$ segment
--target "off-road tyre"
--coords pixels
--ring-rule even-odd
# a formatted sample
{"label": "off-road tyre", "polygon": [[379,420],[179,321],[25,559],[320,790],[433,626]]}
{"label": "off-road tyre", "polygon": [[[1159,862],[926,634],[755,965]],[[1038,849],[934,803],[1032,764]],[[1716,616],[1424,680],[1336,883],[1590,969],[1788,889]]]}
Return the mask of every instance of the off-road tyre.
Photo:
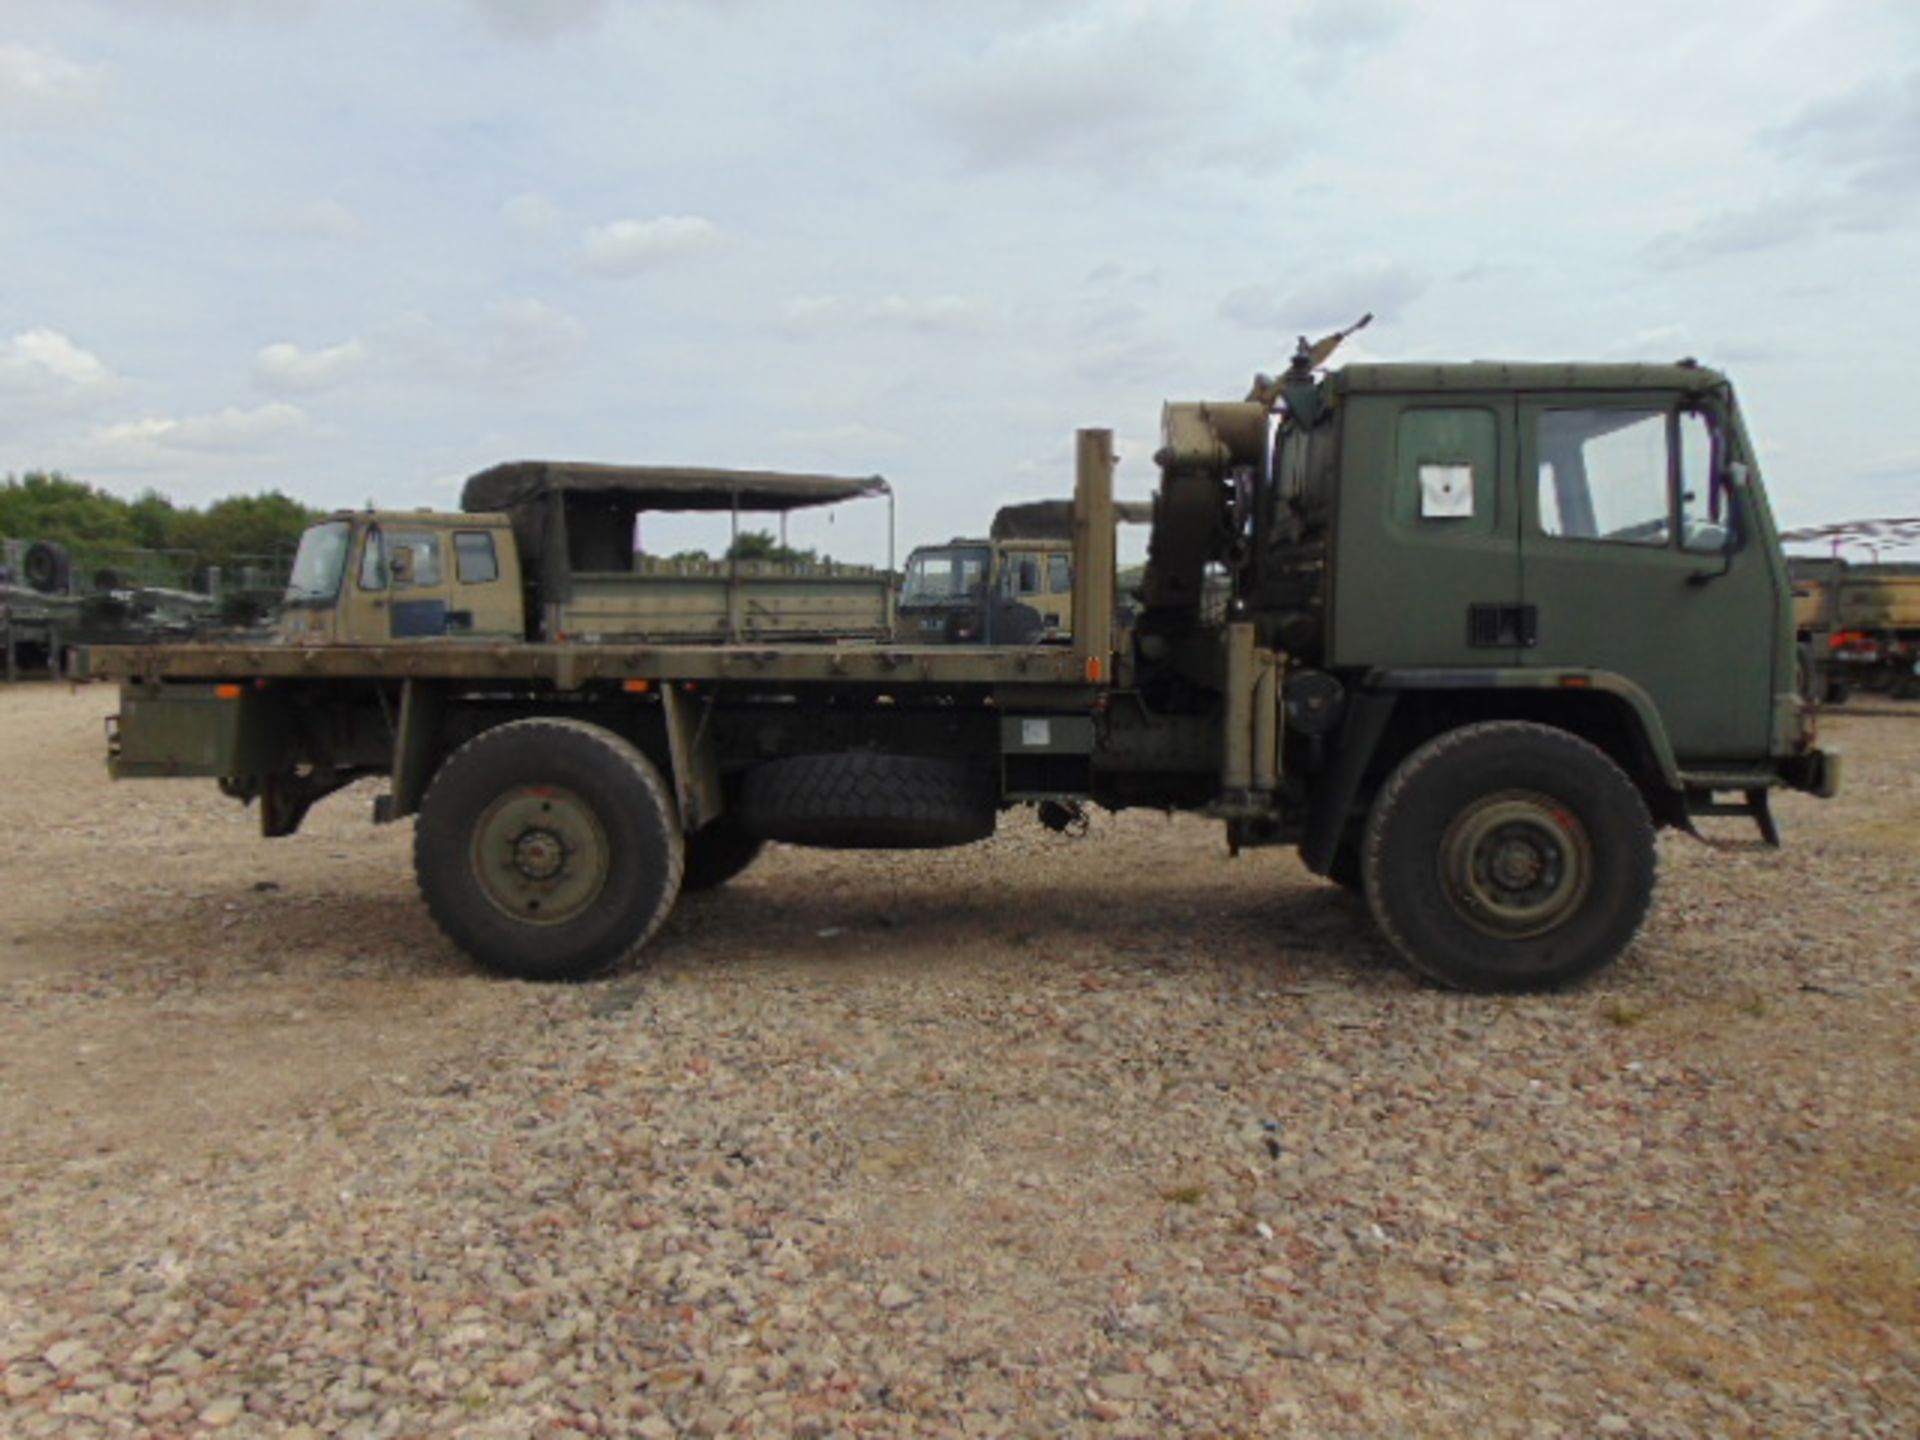
{"label": "off-road tyre", "polygon": [[[587,978],[635,956],[665,920],[681,887],[685,848],[674,803],[656,767],[627,740],[599,726],[564,718],[534,718],[502,724],[467,741],[442,764],[423,798],[415,834],[415,873],[428,910],[446,935],[484,967],[506,976],[535,981],[573,981]],[[523,845],[533,858],[533,873],[524,873],[497,858],[503,844],[511,857]],[[552,844],[545,840],[538,811],[543,802],[558,811]],[[541,885],[550,885],[557,904],[540,916]]]}
{"label": "off-road tyre", "polygon": [[70,559],[64,547],[54,542],[36,541],[28,546],[22,558],[21,567],[22,577],[28,587],[42,594],[64,593],[70,586]]}
{"label": "off-road tyre", "polygon": [[997,816],[993,787],[962,762],[917,756],[864,752],[797,756],[765,763],[745,773],[741,787],[737,816],[747,833],[796,845],[838,849],[918,849],[960,846],[991,836]]}
{"label": "off-road tyre", "polygon": [[1416,749],[1394,771],[1372,805],[1362,849],[1366,891],[1375,919],[1397,951],[1417,970],[1443,985],[1468,990],[1503,991],[1558,987],[1584,977],[1613,961],[1637,934],[1652,901],[1655,866],[1654,830],[1644,800],[1630,778],[1604,752],[1569,732],[1536,723],[1500,721],[1476,724],[1445,733]]}
{"label": "off-road tyre", "polygon": [[725,884],[747,869],[760,854],[765,842],[759,837],[743,830],[733,815],[727,815],[684,837],[685,859],[681,887],[683,891],[694,892],[709,890]]}

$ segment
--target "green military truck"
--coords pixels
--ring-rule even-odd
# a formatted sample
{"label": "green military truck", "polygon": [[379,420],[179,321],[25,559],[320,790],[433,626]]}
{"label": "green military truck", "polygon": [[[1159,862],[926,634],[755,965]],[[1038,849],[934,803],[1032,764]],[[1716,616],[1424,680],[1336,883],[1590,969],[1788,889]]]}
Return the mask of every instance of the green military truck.
{"label": "green military truck", "polygon": [[[1728,380],[1698,365],[1397,364],[1316,369],[1330,346],[1303,347],[1292,368],[1245,400],[1167,406],[1147,564],[1132,625],[1115,626],[1111,433],[1085,429],[1077,440],[1070,645],[908,645],[844,616],[857,602],[827,576],[805,610],[751,634],[752,596],[738,587],[689,624],[657,576],[596,570],[577,535],[675,487],[792,504],[849,498],[874,482],[607,469],[583,501],[550,466],[475,478],[459,515],[337,515],[308,532],[279,643],[97,648],[83,665],[124,687],[109,754],[115,776],[211,776],[236,800],[258,802],[265,834],[292,835],[312,802],[363,776],[385,777],[376,820],[417,816],[413,853],[425,904],[446,933],[483,965],[521,978],[580,978],[630,958],[651,939],[682,889],[722,884],[770,841],[821,848],[960,846],[990,836],[1002,811],[1030,805],[1061,827],[1085,804],[1191,811],[1220,820],[1231,849],[1296,845],[1309,868],[1363,892],[1388,940],[1417,969],[1448,986],[1507,990],[1567,983],[1612,961],[1635,935],[1652,900],[1656,829],[1729,812],[1752,816],[1772,839],[1771,790],[1835,791],[1838,758],[1818,748],[1796,682],[1791,588],[1750,442]],[[452,583],[403,618],[394,559],[404,526],[415,583],[431,563]],[[355,617],[385,595],[387,631]]]}

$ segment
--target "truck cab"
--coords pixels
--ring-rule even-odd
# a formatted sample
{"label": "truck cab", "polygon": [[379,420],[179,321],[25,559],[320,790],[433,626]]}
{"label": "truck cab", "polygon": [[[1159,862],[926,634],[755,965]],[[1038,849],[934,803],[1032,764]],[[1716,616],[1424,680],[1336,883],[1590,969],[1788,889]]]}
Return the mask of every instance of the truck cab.
{"label": "truck cab", "polygon": [[507,515],[368,510],[335,513],[309,527],[299,544],[286,593],[278,637],[292,643],[376,644],[430,639],[519,640],[526,632],[518,553]]}
{"label": "truck cab", "polygon": [[[908,558],[895,639],[904,644],[966,644],[1016,646],[1071,641],[1075,574],[1074,501],[1044,500],[1005,505],[996,513],[986,539],[954,539],[943,545],[917,547]],[[1153,517],[1150,503],[1115,501],[1109,506],[1114,524],[1148,524]],[[1127,604],[1127,597],[1115,596],[1116,604]]]}
{"label": "truck cab", "polygon": [[917,547],[908,557],[898,608],[896,639],[905,644],[972,644],[1020,646],[1065,639],[1069,633],[1072,592],[1071,540],[956,539],[941,545]]}

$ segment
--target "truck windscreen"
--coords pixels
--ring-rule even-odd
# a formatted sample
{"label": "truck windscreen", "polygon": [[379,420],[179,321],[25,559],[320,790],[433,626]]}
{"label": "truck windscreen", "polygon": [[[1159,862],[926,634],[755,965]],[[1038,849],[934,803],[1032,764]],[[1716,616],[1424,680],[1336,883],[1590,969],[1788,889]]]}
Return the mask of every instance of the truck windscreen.
{"label": "truck windscreen", "polygon": [[980,594],[991,556],[988,548],[963,548],[919,552],[909,560],[901,595],[901,605],[930,604],[966,599]]}
{"label": "truck windscreen", "polygon": [[337,596],[345,569],[351,540],[351,524],[341,520],[320,523],[306,530],[300,541],[284,599],[288,605],[330,604]]}

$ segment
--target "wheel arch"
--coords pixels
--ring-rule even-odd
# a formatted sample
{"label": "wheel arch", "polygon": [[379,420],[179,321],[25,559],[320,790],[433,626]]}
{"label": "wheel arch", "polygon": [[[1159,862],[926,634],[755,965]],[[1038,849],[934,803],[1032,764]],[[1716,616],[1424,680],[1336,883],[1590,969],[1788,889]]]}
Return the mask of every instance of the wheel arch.
{"label": "wheel arch", "polygon": [[1357,679],[1341,734],[1341,753],[1318,785],[1301,857],[1312,872],[1325,874],[1342,839],[1364,824],[1371,795],[1398,764],[1421,745],[1449,730],[1489,721],[1528,721],[1563,730],[1595,745],[1633,779],[1656,822],[1672,827],[1688,824],[1681,772],[1657,708],[1643,688],[1615,672],[1587,669],[1459,671],[1461,670],[1371,670]]}
{"label": "wheel arch", "polygon": [[397,703],[388,707],[392,732],[389,793],[377,801],[376,820],[383,824],[417,814],[423,798],[446,760],[466,743],[491,730],[526,719],[574,719],[608,731],[634,745],[658,769],[676,803],[683,830],[692,831],[718,818],[726,809],[711,728],[695,697],[664,683],[655,691],[592,697],[584,704],[556,704],[533,697],[497,700],[465,695],[442,681],[411,677],[402,682]]}

